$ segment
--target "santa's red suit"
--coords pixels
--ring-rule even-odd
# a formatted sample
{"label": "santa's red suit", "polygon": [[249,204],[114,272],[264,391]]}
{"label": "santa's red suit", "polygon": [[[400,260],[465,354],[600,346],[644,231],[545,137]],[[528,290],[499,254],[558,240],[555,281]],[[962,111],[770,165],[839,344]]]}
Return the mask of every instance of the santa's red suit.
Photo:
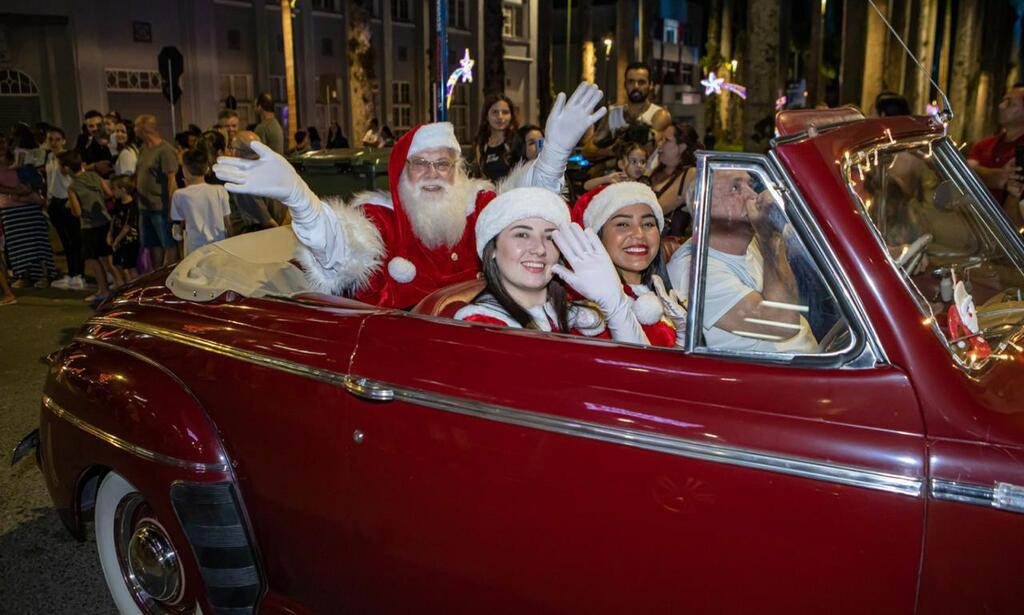
{"label": "santa's red suit", "polygon": [[[313,228],[294,220],[293,226],[302,243],[297,255],[312,287],[319,291],[350,296],[364,302],[385,307],[409,308],[437,289],[476,277],[481,267],[475,248],[475,221],[481,209],[495,197],[493,186],[487,182],[462,178],[471,186],[462,186],[454,192],[464,198],[466,218],[464,232],[454,245],[429,248],[416,236],[400,197],[399,184],[408,159],[418,151],[443,146],[455,137],[449,123],[434,123],[416,126],[398,140],[391,153],[388,165],[390,192],[367,192],[356,195],[349,204],[331,198],[325,201],[329,208],[324,217],[334,220],[318,220]],[[343,250],[335,250],[326,244],[323,251],[317,250],[328,238],[321,236],[326,225],[344,233]]]}

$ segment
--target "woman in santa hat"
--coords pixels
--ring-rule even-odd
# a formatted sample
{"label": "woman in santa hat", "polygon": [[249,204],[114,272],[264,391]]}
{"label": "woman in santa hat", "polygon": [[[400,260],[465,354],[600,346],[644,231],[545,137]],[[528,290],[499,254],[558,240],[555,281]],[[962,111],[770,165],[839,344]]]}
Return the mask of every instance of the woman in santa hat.
{"label": "woman in santa hat", "polygon": [[638,182],[620,182],[597,187],[580,197],[573,208],[572,217],[575,222],[599,237],[618,273],[624,292],[630,299],[630,306],[652,344],[665,347],[682,346],[685,333],[686,311],[672,295],[675,291],[667,292],[663,280],[668,279],[664,261],[661,255],[661,230],[664,225],[664,216],[657,197],[650,187]]}
{"label": "woman in santa hat", "polygon": [[[500,194],[485,207],[478,217],[475,230],[477,253],[481,259],[486,287],[474,300],[455,314],[455,319],[488,324],[607,337],[620,341],[648,344],[647,338],[629,307],[629,301],[623,291],[614,267],[597,236],[571,223],[568,207],[557,194],[542,188],[518,188]],[[563,280],[582,296],[597,306],[600,312],[583,304],[570,303]],[[571,269],[558,262],[563,256]]]}

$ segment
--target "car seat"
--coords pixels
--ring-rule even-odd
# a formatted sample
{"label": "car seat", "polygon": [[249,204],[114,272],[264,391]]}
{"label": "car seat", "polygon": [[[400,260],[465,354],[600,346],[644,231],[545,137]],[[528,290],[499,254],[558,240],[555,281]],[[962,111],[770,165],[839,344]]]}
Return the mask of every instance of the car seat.
{"label": "car seat", "polygon": [[478,278],[442,288],[428,295],[417,304],[411,311],[413,313],[452,318],[458,310],[466,305],[476,297],[485,288],[485,280]]}

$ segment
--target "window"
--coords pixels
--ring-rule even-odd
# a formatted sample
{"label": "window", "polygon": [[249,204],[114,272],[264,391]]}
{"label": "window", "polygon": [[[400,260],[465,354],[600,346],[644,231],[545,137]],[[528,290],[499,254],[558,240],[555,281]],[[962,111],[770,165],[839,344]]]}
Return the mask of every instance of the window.
{"label": "window", "polygon": [[237,104],[236,110],[239,115],[241,125],[244,126],[256,120],[253,109],[253,101],[254,100],[252,74],[222,74],[219,79],[218,108],[223,110],[225,101],[229,97],[234,98]]}
{"label": "window", "polygon": [[148,43],[152,43],[152,30],[150,22],[132,21],[132,33],[134,42]]}
{"label": "window", "polygon": [[330,38],[323,38],[321,45],[321,52],[323,56],[333,56],[333,40]]}
{"label": "window", "polygon": [[399,62],[408,62],[408,48],[405,46],[398,46],[397,54],[397,58]]}
{"label": "window", "polygon": [[391,0],[391,13],[392,20],[402,22],[412,22],[410,0]]}
{"label": "window", "polygon": [[[753,163],[749,155],[734,161],[726,155],[708,161],[697,177],[700,218],[705,221],[672,257],[668,266],[670,281],[684,299],[695,289],[700,301],[689,304],[690,314],[703,324],[695,334],[694,350],[718,354],[746,355],[778,360],[798,355],[838,354],[852,348],[854,337],[826,276],[822,274],[816,258],[808,251],[790,213],[796,206],[777,188],[764,157]],[[695,265],[692,256],[699,251],[703,256]],[[691,284],[691,274],[696,275],[696,284]]]}
{"label": "window", "polygon": [[523,29],[522,25],[523,11],[521,5],[504,5],[502,10],[503,12],[503,36],[506,38],[521,38],[523,35]]}
{"label": "window", "polygon": [[[132,92],[161,92],[162,78],[157,70],[122,69],[105,68],[107,91]],[[1,71],[0,75],[4,72],[11,73],[15,71]],[[0,93],[4,93],[2,86],[0,86]]]}
{"label": "window", "polygon": [[336,12],[338,11],[338,0],[312,0],[312,6],[314,10],[319,10],[323,11]]}
{"label": "window", "polygon": [[230,50],[241,50],[241,34],[240,30],[236,29],[229,29],[227,32],[227,48]]}
{"label": "window", "polygon": [[464,30],[468,30],[468,23],[469,19],[468,12],[468,0],[450,0],[448,8],[449,12],[448,19],[448,25],[452,28]]}
{"label": "window", "polygon": [[694,65],[683,63],[681,71],[681,76],[680,81],[682,84],[693,85],[694,79]]}
{"label": "window", "polygon": [[270,93],[275,102],[285,101],[287,97],[285,79],[283,75],[270,75]]}
{"label": "window", "polygon": [[662,41],[666,44],[677,44],[678,40],[678,29],[679,25],[677,21],[672,19],[666,19],[664,20]]}
{"label": "window", "polygon": [[412,126],[411,86],[411,82],[401,81],[396,81],[392,83],[392,112],[391,129],[407,129]]}

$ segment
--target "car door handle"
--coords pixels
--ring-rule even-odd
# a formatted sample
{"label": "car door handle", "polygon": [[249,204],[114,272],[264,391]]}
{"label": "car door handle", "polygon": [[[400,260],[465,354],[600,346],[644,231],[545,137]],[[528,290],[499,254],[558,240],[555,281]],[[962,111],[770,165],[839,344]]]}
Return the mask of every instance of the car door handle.
{"label": "car door handle", "polygon": [[357,377],[347,377],[344,382],[344,386],[348,392],[357,397],[368,400],[381,402],[394,400],[394,390],[378,385],[365,378]]}

